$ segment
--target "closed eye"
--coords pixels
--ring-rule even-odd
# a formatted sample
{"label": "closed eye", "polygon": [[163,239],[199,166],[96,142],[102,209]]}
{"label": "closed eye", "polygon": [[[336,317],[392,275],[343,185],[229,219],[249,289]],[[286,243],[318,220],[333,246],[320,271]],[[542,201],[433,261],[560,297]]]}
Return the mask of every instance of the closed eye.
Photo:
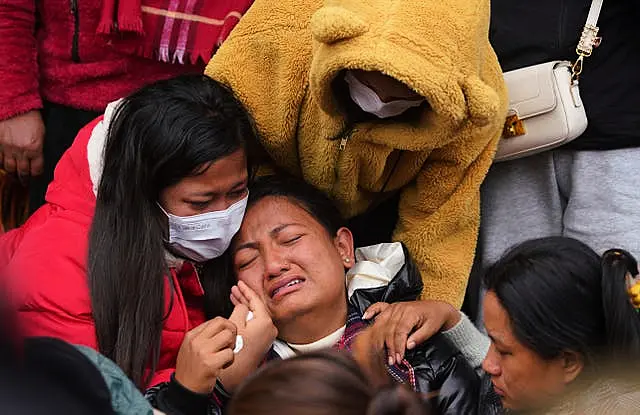
{"label": "closed eye", "polygon": [[187,201],[187,203],[195,209],[198,210],[202,210],[206,208],[211,202],[211,200],[206,200],[208,201]]}
{"label": "closed eye", "polygon": [[497,351],[499,355],[504,356],[508,356],[512,355],[512,353],[507,351],[501,350],[496,348],[496,352]]}
{"label": "closed eye", "polygon": [[257,257],[253,257],[245,261],[241,262],[237,265],[238,269],[241,270],[246,268],[254,262]]}
{"label": "closed eye", "polygon": [[230,192],[226,195],[230,198],[234,198],[233,199],[244,197],[247,192],[247,188],[245,186],[244,188]]}
{"label": "closed eye", "polygon": [[285,244],[292,244],[299,240],[300,240],[303,235],[298,235],[293,237],[292,237],[285,240],[284,243]]}

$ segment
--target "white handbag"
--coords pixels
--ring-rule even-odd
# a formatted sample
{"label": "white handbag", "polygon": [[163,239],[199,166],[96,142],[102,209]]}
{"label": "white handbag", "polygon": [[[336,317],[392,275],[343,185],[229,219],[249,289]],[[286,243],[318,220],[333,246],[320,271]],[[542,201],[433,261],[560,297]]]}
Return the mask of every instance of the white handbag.
{"label": "white handbag", "polygon": [[578,57],[575,63],[567,61],[554,61],[526,67],[503,73],[509,96],[509,110],[494,162],[498,162],[521,158],[556,148],[569,142],[580,136],[586,129],[588,123],[586,113],[580,97],[578,81],[582,68],[584,58],[590,56],[593,50],[599,43],[597,23],[603,0],[593,0],[586,23],[576,50]]}

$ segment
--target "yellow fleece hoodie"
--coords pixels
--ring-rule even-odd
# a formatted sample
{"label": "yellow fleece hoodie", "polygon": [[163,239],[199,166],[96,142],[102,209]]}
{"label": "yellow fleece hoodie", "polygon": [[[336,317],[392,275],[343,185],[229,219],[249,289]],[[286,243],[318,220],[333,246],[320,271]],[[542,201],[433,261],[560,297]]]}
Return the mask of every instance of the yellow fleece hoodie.
{"label": "yellow fleece hoodie", "polygon": [[[457,306],[461,305],[475,251],[479,219],[479,188],[491,163],[506,113],[506,92],[498,61],[488,41],[489,0],[257,0],[207,66],[206,74],[231,87],[255,118],[264,148],[279,167],[306,180],[331,196],[347,218],[360,214],[381,198],[380,192],[401,191],[398,222],[393,239],[404,242],[418,264],[425,284],[423,297],[448,301]],[[424,97],[429,102],[412,114],[382,120],[372,119],[350,125],[343,109],[347,88],[343,78],[347,69],[379,71],[400,81]]]}

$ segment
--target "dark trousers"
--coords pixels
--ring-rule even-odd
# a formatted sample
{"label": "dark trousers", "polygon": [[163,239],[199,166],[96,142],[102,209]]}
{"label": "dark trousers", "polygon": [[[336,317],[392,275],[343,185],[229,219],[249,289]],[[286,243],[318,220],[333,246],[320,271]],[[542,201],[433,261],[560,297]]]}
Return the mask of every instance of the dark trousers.
{"label": "dark trousers", "polygon": [[101,114],[100,112],[86,111],[47,102],[45,102],[42,112],[42,115],[45,127],[45,135],[43,152],[44,162],[44,170],[42,175],[34,179],[29,182],[30,204],[30,211],[33,212],[45,203],[45,195],[48,185],[53,179],[54,170],[57,163],[63,154],[71,145],[80,129],[97,117]]}

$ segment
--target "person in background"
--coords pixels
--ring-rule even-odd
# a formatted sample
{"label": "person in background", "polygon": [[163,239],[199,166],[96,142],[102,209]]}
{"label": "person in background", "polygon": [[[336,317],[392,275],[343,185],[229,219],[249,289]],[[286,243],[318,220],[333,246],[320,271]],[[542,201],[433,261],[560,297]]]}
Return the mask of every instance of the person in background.
{"label": "person in background", "polygon": [[[640,79],[637,75],[640,71],[640,33],[635,29],[640,15],[640,3],[631,1],[604,1],[598,23],[601,43],[584,62],[579,85],[581,98],[588,118],[588,127],[582,135],[564,147],[516,160],[497,163],[492,166],[482,188],[482,207],[477,266],[473,279],[479,283],[485,270],[513,245],[529,239],[550,236],[566,236],[579,239],[600,253],[612,246],[623,247],[635,255],[640,255],[640,239],[636,231],[640,226],[640,214],[636,207],[640,194],[640,176],[633,174],[640,165]],[[554,60],[575,60],[577,46],[592,0],[544,0],[533,3],[504,0],[492,0],[491,5],[491,41],[503,70],[508,71]],[[473,298],[480,291],[477,284],[470,292],[470,308],[482,311]]]}
{"label": "person in background", "polygon": [[[485,278],[487,292],[484,305],[485,327],[492,342],[482,367],[491,377],[494,388],[506,408],[521,410],[547,408],[545,412],[558,413],[568,409],[573,413],[605,413],[630,414],[640,412],[640,381],[637,371],[640,367],[640,318],[627,293],[627,280],[638,275],[637,262],[627,251],[609,250],[601,257],[585,244],[570,238],[550,237],[526,242],[514,248],[492,267]],[[631,373],[633,383],[621,382],[615,377]]]}
{"label": "person in background", "polygon": [[[248,193],[247,143],[256,139],[251,117],[228,89],[204,75],[187,75],[150,84],[124,99],[109,105],[105,114],[84,128],[60,161],[45,204],[23,226],[0,237],[0,264],[8,277],[11,300],[19,309],[18,320],[26,335],[56,337],[71,343],[91,347],[115,362],[140,390],[171,380],[169,394],[187,387],[197,392],[197,397],[186,405],[205,405],[221,368],[233,361],[236,325],[226,319],[219,303],[204,300],[208,290],[217,283],[212,260],[223,253],[241,224]],[[186,367],[178,362],[194,354],[208,356],[198,367]],[[182,413],[192,412],[188,406]]]}
{"label": "person in background", "polygon": [[[505,408],[516,413],[551,414],[634,414],[640,412],[640,317],[636,309],[638,268],[636,261],[627,251],[610,249],[601,257],[584,243],[565,237],[548,237],[527,241],[513,248],[491,267],[485,277],[487,292],[484,302],[485,325],[488,337],[479,332],[467,317],[451,307],[423,303],[421,308],[415,307],[414,315],[423,322],[422,331],[432,333],[443,327],[447,328],[447,336],[473,364],[482,361],[482,369],[490,378],[494,390]],[[391,327],[387,332],[388,344],[397,348],[398,337],[408,339],[401,330]]]}
{"label": "person in background", "polygon": [[421,400],[418,395],[403,385],[387,386],[378,390],[374,389],[370,381],[355,361],[346,354],[334,351],[318,351],[295,357],[286,361],[269,364],[247,379],[238,390],[229,404],[228,415],[251,415],[255,414],[274,415],[285,413],[300,415],[383,415],[387,414],[402,415],[422,415],[435,414]]}
{"label": "person in background", "polygon": [[354,231],[356,247],[394,240],[403,242],[417,263],[424,283],[424,297],[461,305],[475,251],[479,221],[479,188],[492,161],[506,113],[506,90],[497,59],[488,41],[489,1],[437,0],[396,1],[391,6],[388,0],[293,0],[283,1],[257,0],[210,62],[205,73],[231,87],[256,119],[262,145],[268,156],[265,161],[312,184],[334,200]]}
{"label": "person in background", "polygon": [[252,0],[236,0],[220,2],[210,0],[165,2],[157,0],[129,1],[105,0],[14,0],[0,2],[0,81],[0,166],[10,173],[16,173],[25,183],[30,177],[41,176],[29,182],[32,212],[43,204],[47,186],[53,178],[54,167],[66,149],[70,146],[79,130],[105,110],[107,104],[129,94],[146,84],[187,73],[200,73],[215,51],[251,4]]}

